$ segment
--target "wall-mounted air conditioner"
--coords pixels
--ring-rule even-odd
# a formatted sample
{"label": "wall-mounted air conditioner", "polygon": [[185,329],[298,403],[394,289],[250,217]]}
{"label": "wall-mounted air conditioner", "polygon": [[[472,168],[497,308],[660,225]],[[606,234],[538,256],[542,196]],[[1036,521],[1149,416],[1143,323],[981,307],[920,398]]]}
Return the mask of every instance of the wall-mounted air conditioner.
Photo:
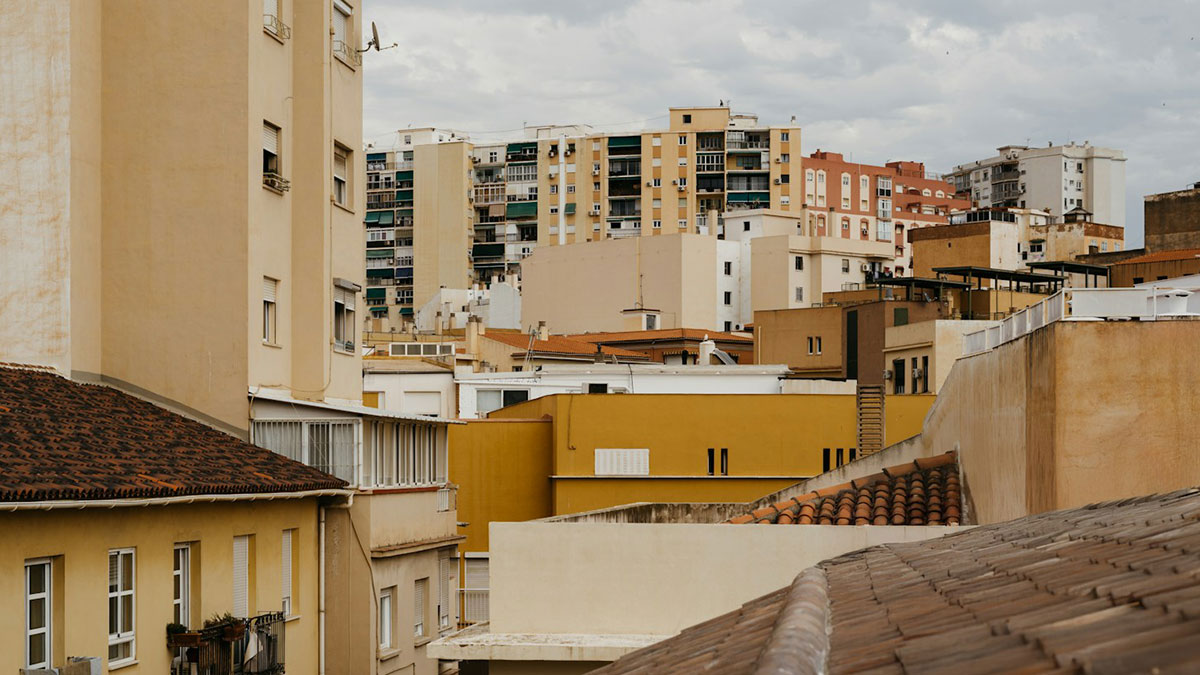
{"label": "wall-mounted air conditioner", "polygon": [[883,379],[885,380],[889,380],[893,379],[894,375],[893,371],[889,370],[885,370],[883,373]]}

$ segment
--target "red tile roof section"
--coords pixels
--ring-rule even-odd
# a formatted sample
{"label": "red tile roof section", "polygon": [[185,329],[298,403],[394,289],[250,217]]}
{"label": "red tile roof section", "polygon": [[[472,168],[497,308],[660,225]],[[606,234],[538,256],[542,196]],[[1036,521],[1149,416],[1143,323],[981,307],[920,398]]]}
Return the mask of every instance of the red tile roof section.
{"label": "red tile roof section", "polygon": [[850,553],[819,564],[820,576],[807,570],[790,586],[746,603],[739,609],[682,631],[678,636],[634,652],[593,673],[600,675],[709,672],[736,675],[756,673],[966,673],[989,672],[1052,673],[1200,673],[1200,489],[1189,489],[1165,495],[1127,499],[984,526],[925,541],[889,544]]}
{"label": "red tile roof section", "polygon": [[962,523],[962,498],[956,451],[937,456],[919,459],[907,464],[890,467],[879,473],[788,499],[731,519],[729,523],[855,525],[956,525]]}
{"label": "red tile roof section", "polygon": [[[596,354],[596,345],[592,343],[561,336],[551,336],[546,340],[534,340],[531,351],[535,353],[543,353],[590,356]],[[499,332],[489,331],[481,337],[490,339],[519,349],[523,353],[530,349],[530,340],[528,334],[516,332]],[[602,353],[631,359],[644,360],[649,358],[643,353],[613,347],[601,346]]]}
{"label": "red tile roof section", "polygon": [[734,342],[741,342],[749,345],[753,344],[753,337],[737,335],[732,333],[699,329],[681,328],[683,329],[665,329],[640,331],[607,332],[576,334],[567,336],[571,339],[594,343],[639,342],[651,340],[689,340],[702,341],[706,336],[715,341]]}
{"label": "red tile roof section", "polygon": [[344,481],[110,387],[75,383],[48,371],[0,367],[0,502],[118,499],[222,494],[295,492],[346,487]]}
{"label": "red tile roof section", "polygon": [[1188,260],[1200,258],[1200,249],[1181,249],[1183,250],[1165,251],[1160,251],[1120,261],[1113,265],[1120,265],[1169,261]]}

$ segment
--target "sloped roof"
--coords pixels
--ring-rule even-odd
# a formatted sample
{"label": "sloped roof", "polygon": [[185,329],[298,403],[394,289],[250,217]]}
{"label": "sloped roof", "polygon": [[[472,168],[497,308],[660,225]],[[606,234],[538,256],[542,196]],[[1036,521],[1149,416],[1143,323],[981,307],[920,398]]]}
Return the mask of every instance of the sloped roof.
{"label": "sloped roof", "polygon": [[224,494],[276,493],[345,488],[344,481],[112,388],[73,382],[48,371],[0,366],[0,502],[119,499]]}
{"label": "sloped roof", "polygon": [[889,544],[842,555],[803,572],[790,587],[758,598],[729,613],[687,629],[675,637],[630,654],[592,673],[608,675],[640,673],[885,673],[1068,672],[1113,673],[1140,672],[1177,673],[1200,672],[1200,488],[1162,495],[1128,499],[1032,516],[919,542]]}
{"label": "sloped roof", "polygon": [[1144,263],[1185,260],[1200,258],[1200,249],[1180,249],[1182,250],[1162,251],[1147,254],[1113,263],[1115,265],[1120,265]]}
{"label": "sloped roof", "polygon": [[962,523],[962,498],[956,451],[934,457],[918,459],[912,462],[887,468],[881,472],[778,502],[731,519],[729,523],[855,525],[956,525]]}
{"label": "sloped roof", "polygon": [[[552,335],[546,340],[534,340],[530,348],[530,336],[526,333],[489,331],[480,337],[490,339],[518,349],[523,353],[527,351],[538,353],[588,356],[596,354],[596,344],[561,336]],[[600,351],[604,354],[634,360],[648,360],[647,356],[642,353],[609,346],[602,346]]]}
{"label": "sloped roof", "polygon": [[655,340],[686,340],[703,341],[706,336],[714,341],[746,343],[748,346],[753,344],[753,338],[726,332],[686,328],[590,333],[576,334],[568,336],[572,339],[595,343],[640,342]]}

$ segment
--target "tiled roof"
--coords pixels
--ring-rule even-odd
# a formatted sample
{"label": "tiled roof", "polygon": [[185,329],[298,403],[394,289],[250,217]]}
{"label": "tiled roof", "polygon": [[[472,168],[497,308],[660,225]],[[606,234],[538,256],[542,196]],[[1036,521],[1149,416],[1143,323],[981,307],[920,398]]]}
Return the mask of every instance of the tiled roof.
{"label": "tiled roof", "polygon": [[1050,673],[1200,673],[1200,489],[1191,489],[1165,495],[1130,499],[1037,515],[919,542],[889,544],[844,555],[803,573],[792,586],[744,604],[740,609],[687,629],[673,638],[632,653],[592,673],[604,674],[717,672],[732,675],[755,673],[968,673],[991,672]]}
{"label": "tiled roof", "polygon": [[715,341],[730,342],[753,343],[753,338],[726,332],[684,328],[665,329],[638,331],[606,332],[576,334],[568,336],[572,339],[594,343],[627,342],[640,342],[652,340],[687,340],[702,341],[707,337]]}
{"label": "tiled roof", "polygon": [[48,371],[0,367],[0,502],[114,499],[223,494],[291,492],[345,487],[344,481],[110,387],[75,383]]}
{"label": "tiled roof", "polygon": [[855,525],[956,525],[962,522],[962,499],[956,452],[951,452],[936,457],[919,459],[907,464],[886,468],[882,472],[782,501],[731,519],[729,523]]}
{"label": "tiled roof", "polygon": [[1183,250],[1161,251],[1152,253],[1120,261],[1113,265],[1120,265],[1181,260],[1188,260],[1200,258],[1200,249],[1181,249]]}
{"label": "tiled roof", "polygon": [[[534,340],[531,348],[528,334],[516,332],[500,332],[488,331],[481,337],[502,343],[518,349],[523,353],[527,351],[540,353],[590,356],[596,354],[596,344],[561,336],[552,335],[546,340]],[[603,354],[638,360],[648,360],[647,356],[643,353],[612,347],[602,346],[600,350]]]}

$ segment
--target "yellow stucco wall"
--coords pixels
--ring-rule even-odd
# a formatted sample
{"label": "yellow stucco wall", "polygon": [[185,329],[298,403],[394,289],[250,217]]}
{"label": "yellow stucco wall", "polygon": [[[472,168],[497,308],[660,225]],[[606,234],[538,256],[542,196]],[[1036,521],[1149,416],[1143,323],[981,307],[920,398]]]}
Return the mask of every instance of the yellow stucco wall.
{"label": "yellow stucco wall", "polygon": [[55,665],[61,665],[68,654],[107,657],[108,601],[107,597],[108,551],[120,548],[135,548],[135,623],[137,664],[121,669],[120,673],[168,673],[171,654],[166,647],[165,626],[173,620],[173,552],[175,543],[193,543],[192,626],[200,626],[206,618],[232,610],[232,549],[234,536],[255,535],[251,550],[250,613],[280,610],[281,604],[281,543],[283,529],[297,529],[293,539],[294,620],[286,622],[287,672],[316,673],[319,653],[318,628],[318,511],[315,499],[5,513],[0,531],[6,543],[0,551],[0,567],[11,572],[0,577],[3,625],[0,631],[0,669],[16,673],[24,654],[24,580],[21,570],[26,560],[50,557],[55,570],[53,636]]}
{"label": "yellow stucco wall", "polygon": [[[851,395],[695,395],[613,394],[548,396],[495,411],[488,420],[451,428],[451,480],[460,485],[459,519],[473,523],[462,532],[468,536],[464,551],[487,550],[486,527],[487,522],[524,520],[645,501],[750,501],[822,471],[823,448],[856,448],[855,396]],[[933,396],[889,396],[887,400],[886,441],[889,445],[918,433]],[[650,477],[595,477],[595,448],[647,448],[650,452]],[[729,476],[707,476],[707,450],[729,449]]]}

